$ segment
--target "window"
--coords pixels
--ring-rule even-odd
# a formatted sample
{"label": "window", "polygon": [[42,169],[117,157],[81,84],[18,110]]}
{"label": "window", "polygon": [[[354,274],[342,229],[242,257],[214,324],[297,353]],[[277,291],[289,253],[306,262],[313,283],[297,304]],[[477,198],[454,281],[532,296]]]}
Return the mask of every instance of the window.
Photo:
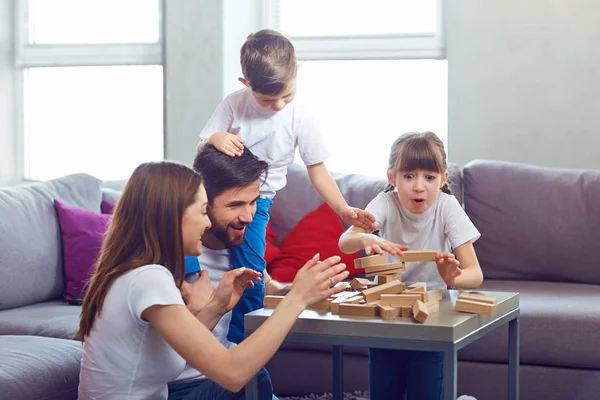
{"label": "window", "polygon": [[329,170],[384,178],[391,144],[400,134],[410,131],[434,131],[447,144],[447,62],[444,58],[441,0],[330,0],[326,2],[314,0],[270,0],[267,5],[268,25],[288,36],[294,44],[301,67],[298,72],[298,98],[310,105],[318,117],[331,157],[326,163]]}
{"label": "window", "polygon": [[22,174],[25,179],[38,180],[50,179],[72,173],[85,172],[104,180],[126,178],[141,162],[164,159],[163,118],[163,79],[161,55],[160,0],[30,0],[18,2],[17,45],[17,66],[20,78],[20,131],[22,138]]}

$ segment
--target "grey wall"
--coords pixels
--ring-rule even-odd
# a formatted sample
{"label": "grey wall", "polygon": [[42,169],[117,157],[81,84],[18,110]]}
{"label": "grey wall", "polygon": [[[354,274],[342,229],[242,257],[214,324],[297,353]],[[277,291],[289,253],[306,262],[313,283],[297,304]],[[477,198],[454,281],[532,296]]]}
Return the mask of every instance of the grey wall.
{"label": "grey wall", "polygon": [[447,53],[449,69],[449,154],[452,161],[462,164],[476,158],[511,160],[546,166],[600,169],[600,0],[452,0],[447,2]]}
{"label": "grey wall", "polygon": [[13,18],[14,14],[11,0],[0,0],[0,186],[13,184],[16,179],[16,167],[17,163],[16,156],[15,129],[14,85],[15,79],[13,49]]}

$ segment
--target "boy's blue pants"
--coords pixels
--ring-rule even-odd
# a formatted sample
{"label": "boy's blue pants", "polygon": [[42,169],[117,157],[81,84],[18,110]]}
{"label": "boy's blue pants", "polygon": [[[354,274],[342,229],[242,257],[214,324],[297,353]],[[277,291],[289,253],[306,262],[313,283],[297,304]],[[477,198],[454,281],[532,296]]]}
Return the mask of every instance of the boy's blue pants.
{"label": "boy's blue pants", "polygon": [[412,400],[440,400],[443,392],[443,365],[444,355],[440,352],[433,352],[369,348],[369,391],[371,400],[401,399]]}
{"label": "boy's blue pants", "polygon": [[[264,257],[266,246],[266,231],[269,220],[269,209],[273,202],[271,199],[260,197],[257,201],[257,205],[256,212],[251,223],[246,227],[245,238],[243,244],[237,247],[233,247],[229,249],[232,267],[235,268],[245,267],[259,272],[263,274],[260,282],[254,282],[254,286],[246,289],[238,303],[232,311],[232,316],[228,336],[228,340],[234,343],[240,343],[244,337],[244,315],[249,312],[263,308],[265,291],[264,280],[264,273],[266,267],[266,263]],[[186,274],[201,270],[197,257],[186,257]]]}

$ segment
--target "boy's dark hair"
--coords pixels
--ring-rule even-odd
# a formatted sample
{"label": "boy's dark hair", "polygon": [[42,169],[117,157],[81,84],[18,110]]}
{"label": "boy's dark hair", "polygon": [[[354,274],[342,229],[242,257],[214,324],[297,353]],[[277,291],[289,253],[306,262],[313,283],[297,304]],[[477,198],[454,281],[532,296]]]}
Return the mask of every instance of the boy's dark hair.
{"label": "boy's dark hair", "polygon": [[245,79],[249,87],[255,92],[269,96],[278,95],[290,81],[296,78],[297,70],[297,62],[294,48],[291,42],[280,33],[274,30],[264,29],[249,35],[247,39],[241,48],[240,54],[241,68]]}
{"label": "boy's dark hair", "polygon": [[268,163],[257,158],[246,146],[241,156],[236,156],[232,157],[225,154],[216,149],[213,145],[206,144],[196,156],[193,165],[194,170],[202,175],[209,203],[212,203],[214,199],[225,191],[232,188],[243,188],[253,183],[262,177],[261,185],[266,178],[268,169]]}

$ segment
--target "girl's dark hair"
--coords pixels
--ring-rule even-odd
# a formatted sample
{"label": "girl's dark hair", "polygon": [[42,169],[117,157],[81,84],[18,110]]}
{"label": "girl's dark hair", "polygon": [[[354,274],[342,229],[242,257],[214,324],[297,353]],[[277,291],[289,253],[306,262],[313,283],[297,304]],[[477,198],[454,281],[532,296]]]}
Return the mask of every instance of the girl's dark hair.
{"label": "girl's dark hair", "polygon": [[243,188],[262,178],[261,184],[266,179],[268,168],[268,163],[257,158],[246,146],[241,156],[237,156],[231,157],[219,151],[212,145],[206,144],[196,156],[193,165],[194,170],[202,175],[203,179],[203,183],[207,193],[209,204],[211,204],[215,198],[227,190],[234,188]]}
{"label": "girl's dark hair", "polygon": [[96,268],[83,301],[79,329],[77,336],[83,341],[90,332],[96,317],[102,312],[103,304],[109,290],[117,278],[134,269],[146,265],[156,264],[164,266],[176,277],[177,286],[180,286],[184,271],[184,253],[182,231],[182,220],[185,210],[196,201],[196,197],[202,184],[201,176],[185,165],[164,161],[145,163],[138,166],[129,179],[115,208],[112,219],[103,242]]}
{"label": "girl's dark hair", "polygon": [[[410,171],[418,169],[433,171],[444,174],[447,170],[446,154],[443,143],[433,132],[425,131],[427,132],[411,132],[403,134],[392,144],[388,164],[388,172],[392,174],[402,171]],[[441,189],[444,193],[452,194],[447,181]],[[388,183],[383,191],[387,192],[392,191],[394,187]]]}

